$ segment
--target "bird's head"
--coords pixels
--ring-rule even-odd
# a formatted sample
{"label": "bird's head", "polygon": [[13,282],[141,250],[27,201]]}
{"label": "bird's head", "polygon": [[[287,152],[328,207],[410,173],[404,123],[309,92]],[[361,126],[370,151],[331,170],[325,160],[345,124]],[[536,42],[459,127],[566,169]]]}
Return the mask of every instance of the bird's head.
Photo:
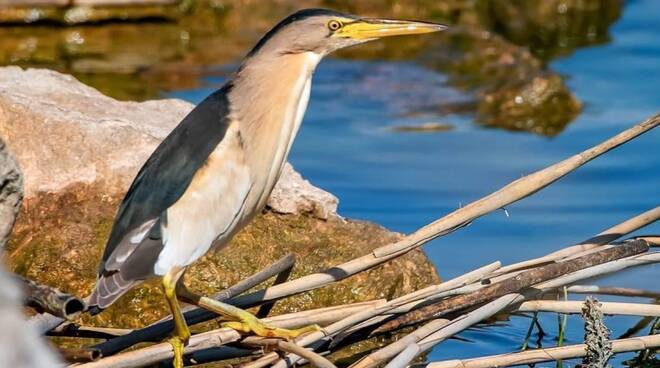
{"label": "bird's head", "polygon": [[264,51],[286,54],[308,52],[313,52],[322,56],[339,49],[389,36],[421,34],[435,32],[447,29],[444,25],[426,22],[369,18],[364,18],[325,9],[306,9],[297,12],[284,19],[265,35],[250,53],[250,55]]}

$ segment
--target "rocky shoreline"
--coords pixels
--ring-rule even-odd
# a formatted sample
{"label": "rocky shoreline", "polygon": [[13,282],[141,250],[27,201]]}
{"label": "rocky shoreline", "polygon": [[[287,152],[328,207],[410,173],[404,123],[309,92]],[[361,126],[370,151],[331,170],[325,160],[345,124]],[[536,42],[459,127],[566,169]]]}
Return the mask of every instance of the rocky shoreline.
{"label": "rocky shoreline", "polygon": [[[11,239],[5,249],[9,270],[79,296],[87,296],[94,282],[97,264],[117,207],[133,176],[154,147],[192,106],[179,100],[148,101],[140,103],[116,101],[66,75],[53,71],[8,67],[0,69],[0,136],[15,155],[24,173],[25,197]],[[399,239],[401,235],[371,223],[344,219],[337,214],[337,198],[311,184],[288,166],[269,202],[269,208],[234,239],[227,249],[205,257],[186,274],[186,283],[193,289],[206,294],[216,292],[248,276],[290,252],[296,254],[297,262],[291,277],[312,273],[367,253],[376,247]],[[276,303],[274,314],[380,298],[392,298],[440,281],[436,271],[421,250],[415,250],[406,256],[328,287]],[[148,282],[130,293],[107,311],[95,317],[82,317],[85,324],[131,328],[139,327],[162,318],[167,312],[157,284]],[[77,343],[57,341],[68,345]]]}

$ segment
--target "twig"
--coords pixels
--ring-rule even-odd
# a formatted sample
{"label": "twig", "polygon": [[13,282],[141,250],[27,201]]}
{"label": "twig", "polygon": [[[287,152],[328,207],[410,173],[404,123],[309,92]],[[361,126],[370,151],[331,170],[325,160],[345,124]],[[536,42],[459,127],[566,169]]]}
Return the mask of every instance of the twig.
{"label": "twig", "polygon": [[[472,311],[454,319],[449,323],[411,346],[415,348],[410,348],[411,344],[391,362],[387,366],[387,368],[402,368],[407,367],[416,356],[429,349],[435,345],[479,322],[492,316],[506,308],[516,301],[516,294],[509,294],[500,297]],[[409,354],[413,349],[418,353],[414,355]]]}
{"label": "twig", "polygon": [[[554,348],[526,350],[528,351],[461,360],[452,360],[439,362],[435,362],[416,366],[414,367],[437,368],[479,368],[500,367],[524,365],[550,361],[561,359],[568,359],[581,357],[586,354],[586,344],[578,344]],[[618,353],[642,350],[660,346],[660,335],[651,335],[639,337],[617,340],[612,340],[612,348],[614,353]]]}
{"label": "twig", "polygon": [[[649,253],[630,257],[613,261],[592,267],[542,283],[533,289],[528,289],[526,293],[520,294],[516,293],[507,295],[510,306],[540,293],[539,289],[546,288],[557,288],[584,278],[588,278],[606,273],[619,271],[628,267],[660,262],[660,253]],[[422,345],[425,351],[443,340],[439,338],[445,336],[446,332],[441,328],[438,332],[426,338],[422,343],[427,345]],[[479,309],[489,306],[492,302]]]}
{"label": "twig", "polygon": [[635,323],[635,325],[628,329],[622,334],[617,338],[619,339],[628,338],[633,336],[639,333],[655,320],[655,318],[651,317],[644,317]]}
{"label": "twig", "polygon": [[440,318],[431,321],[411,333],[396,341],[370,354],[351,365],[351,368],[362,368],[373,367],[384,363],[389,359],[396,356],[401,352],[405,350],[407,346],[414,345],[419,341],[434,332],[450,323],[450,320]]}
{"label": "twig", "polygon": [[416,358],[421,352],[421,348],[416,342],[407,346],[404,350],[385,366],[385,368],[403,368],[408,366],[410,362]]}

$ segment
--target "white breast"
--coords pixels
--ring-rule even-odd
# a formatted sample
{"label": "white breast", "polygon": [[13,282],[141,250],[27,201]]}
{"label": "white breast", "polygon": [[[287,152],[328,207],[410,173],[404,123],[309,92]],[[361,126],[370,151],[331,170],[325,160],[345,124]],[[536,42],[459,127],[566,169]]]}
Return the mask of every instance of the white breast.
{"label": "white breast", "polygon": [[167,210],[167,223],[162,229],[164,247],[155,266],[155,273],[162,275],[174,266],[188,266],[207,252],[215,240],[220,240],[217,244],[226,244],[237,230],[245,205],[245,200],[251,188],[250,173],[237,133],[237,127],[235,123],[227,132],[225,137],[212,153],[204,166],[198,170],[186,191],[178,201]]}

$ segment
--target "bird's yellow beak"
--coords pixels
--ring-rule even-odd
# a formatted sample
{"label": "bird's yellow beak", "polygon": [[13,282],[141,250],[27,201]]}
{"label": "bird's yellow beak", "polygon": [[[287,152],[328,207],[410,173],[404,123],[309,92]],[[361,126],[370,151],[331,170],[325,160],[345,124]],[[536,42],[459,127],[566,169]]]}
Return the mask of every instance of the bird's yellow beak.
{"label": "bird's yellow beak", "polygon": [[423,34],[441,31],[447,29],[447,26],[439,24],[427,22],[380,19],[374,19],[366,18],[357,20],[344,24],[342,28],[335,32],[334,36],[339,37],[345,37],[360,40],[378,39],[383,37],[403,35]]}

